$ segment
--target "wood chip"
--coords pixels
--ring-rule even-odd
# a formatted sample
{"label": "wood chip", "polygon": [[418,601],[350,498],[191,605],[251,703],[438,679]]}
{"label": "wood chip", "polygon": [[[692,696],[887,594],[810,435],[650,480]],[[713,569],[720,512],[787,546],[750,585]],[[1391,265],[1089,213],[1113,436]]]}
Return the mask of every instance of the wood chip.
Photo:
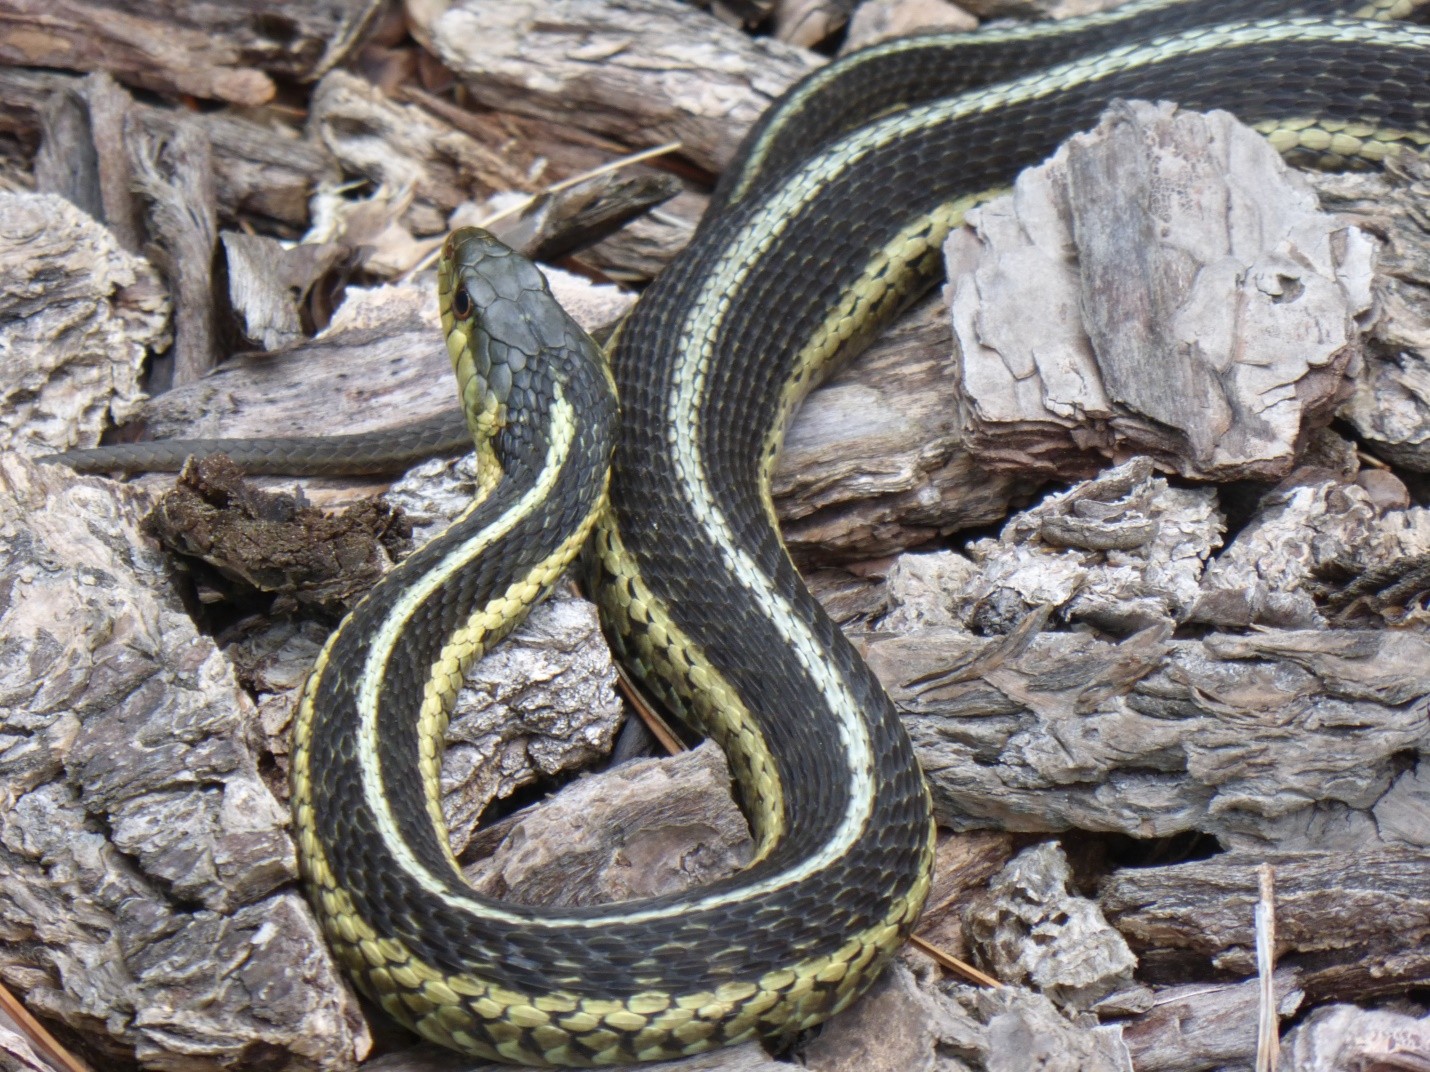
{"label": "wood chip", "polygon": [[496,7],[471,0],[459,0],[426,27],[436,51],[446,65],[461,76],[475,98],[486,106],[565,123],[639,147],[679,140],[694,163],[714,171],[729,160],[745,130],[783,89],[818,63],[811,54],[768,39],[754,39],[675,0],[511,0]]}
{"label": "wood chip", "polygon": [[[1341,853],[1235,854],[1171,866],[1121,870],[1104,882],[1098,899],[1112,922],[1139,951],[1156,950],[1164,970],[1178,961],[1188,967],[1208,960],[1221,969],[1243,975],[1255,974],[1254,910],[1260,898],[1259,865],[1269,863],[1275,867],[1277,956],[1299,955],[1299,986],[1316,1000],[1332,994],[1348,1001],[1391,989],[1423,986],[1430,978],[1430,898],[1425,881],[1430,855],[1405,849],[1364,850],[1351,857]],[[1254,1053],[1256,1033],[1254,1026],[1247,1039]]]}
{"label": "wood chip", "polygon": [[1073,892],[1067,859],[1056,843],[1045,842],[1021,853],[993,878],[986,889],[973,896],[963,910],[971,938],[991,973],[1002,983],[1029,986],[1070,1012],[1084,1011],[1100,999],[1129,986],[1137,961],[1124,939],[1106,921],[1096,903]]}
{"label": "wood chip", "polygon": [[1067,475],[1093,472],[1108,460],[1143,452],[1171,471],[1202,479],[1280,478],[1290,471],[1306,438],[1348,397],[1361,354],[1356,318],[1369,309],[1373,240],[1317,209],[1313,192],[1263,139],[1225,113],[1179,113],[1173,106],[1123,102],[1110,107],[1096,131],[1071,138],[1046,165],[1023,172],[1013,194],[971,212],[970,227],[953,233],[945,250],[969,449],[995,466]]}
{"label": "wood chip", "polygon": [[143,400],[138,381],[148,349],[165,346],[170,303],[158,276],[146,261],[121,249],[111,232],[67,201],[54,195],[0,193],[0,359],[7,370],[0,397],[0,447],[43,453],[75,446],[93,446],[108,424],[133,419]]}
{"label": "wood chip", "polygon": [[170,1],[138,8],[104,0],[78,0],[58,6],[42,6],[20,0],[8,0],[0,6],[0,61],[21,66],[110,71],[128,83],[161,93],[194,96],[256,107],[272,98],[276,88],[270,74],[311,80],[341,59],[382,4],[375,0],[337,6],[320,0],[250,5],[232,9]]}

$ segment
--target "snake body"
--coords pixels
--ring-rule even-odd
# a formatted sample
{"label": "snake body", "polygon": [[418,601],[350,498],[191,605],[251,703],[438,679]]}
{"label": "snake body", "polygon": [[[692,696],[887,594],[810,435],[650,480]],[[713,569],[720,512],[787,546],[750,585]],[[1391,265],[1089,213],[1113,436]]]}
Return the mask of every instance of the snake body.
{"label": "snake body", "polygon": [[[784,1041],[849,1004],[869,985],[912,928],[929,887],[933,832],[929,798],[912,749],[881,686],[802,585],[777,536],[768,479],[790,416],[807,389],[937,277],[939,245],[961,218],[1121,97],[1156,97],[1233,111],[1284,151],[1332,162],[1375,162],[1401,147],[1430,144],[1430,30],[1373,21],[1312,18],[1205,25],[1189,14],[1257,10],[1400,16],[1412,3],[1224,4],[1148,0],[1072,27],[894,44],[849,57],[792,90],[752,134],[717,199],[721,209],[642,297],[609,348],[622,422],[612,433],[614,403],[598,351],[552,302],[537,273],[479,231],[449,238],[439,271],[444,327],[479,452],[484,497],[446,533],[393,571],[333,634],[305,687],[294,733],[293,802],[304,872],[329,940],[357,982],[392,1014],[429,1038],[478,1056],[543,1065],[596,1065],[673,1057],[751,1038]],[[486,899],[466,887],[447,847],[437,788],[441,734],[464,667],[508,631],[593,534],[589,575],[612,644],[652,693],[726,749],[758,851],[742,873],[697,891],[630,904],[578,909],[520,907]],[[1017,75],[981,90],[945,81],[921,90],[927,70],[988,47],[982,76]],[[1026,55],[1040,50],[1066,63],[1028,71]],[[1131,42],[1109,46],[1104,34],[1121,30]]]}

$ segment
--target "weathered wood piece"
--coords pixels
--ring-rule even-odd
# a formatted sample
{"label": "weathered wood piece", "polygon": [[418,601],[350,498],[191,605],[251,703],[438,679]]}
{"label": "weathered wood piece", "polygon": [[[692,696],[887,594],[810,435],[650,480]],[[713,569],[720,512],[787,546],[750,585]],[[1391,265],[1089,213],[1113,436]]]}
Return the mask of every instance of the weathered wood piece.
{"label": "weathered wood piece", "polygon": [[957,991],[963,1005],[973,1007],[987,1023],[986,1040],[979,1055],[985,1072],[1025,1072],[1030,1066],[1048,1072],[1132,1072],[1126,1048],[1116,1027],[1089,1026],[1065,1018],[1047,997],[1019,987],[971,991],[966,986]]}
{"label": "weathered wood piece", "polygon": [[1006,866],[1014,851],[1014,836],[1002,832],[982,831],[959,833],[940,832],[935,856],[933,884],[917,930],[918,937],[947,953],[968,961],[974,956],[963,909],[975,892],[984,889],[990,880]]}
{"label": "weathered wood piece", "polygon": [[489,228],[498,238],[537,261],[557,261],[569,254],[576,253],[616,232],[630,220],[643,216],[651,209],[677,196],[683,190],[680,181],[673,176],[654,172],[639,174],[607,172],[537,196],[521,212],[496,222]]}
{"label": "weathered wood piece", "polygon": [[987,1055],[989,1033],[972,1013],[939,992],[926,972],[919,980],[904,963],[896,961],[879,981],[854,1006],[830,1020],[803,1049],[801,1064],[814,1072],[867,1072],[878,1069],[898,1069],[902,1072],[964,1072],[970,1065],[950,1062],[950,1056]]}
{"label": "weathered wood piece", "polygon": [[637,285],[654,278],[689,241],[708,204],[708,195],[687,189],[649,214],[631,221],[619,231],[578,255],[579,262],[594,268],[613,281]]}
{"label": "weathered wood piece", "polygon": [[814,56],[771,39],[755,39],[675,0],[519,0],[494,6],[462,0],[420,28],[444,63],[461,77],[476,99],[491,108],[563,122],[640,147],[680,140],[683,154],[706,169],[717,170],[729,159],[744,132],[779,93],[818,62]]}
{"label": "weathered wood piece", "polygon": [[1329,625],[1413,624],[1426,620],[1420,597],[1425,588],[1422,565],[1430,551],[1430,513],[1421,508],[1384,510],[1365,487],[1334,480],[1317,481],[1274,491],[1263,497],[1261,509],[1209,566],[1201,581],[1201,591],[1186,620],[1228,628],[1262,625],[1290,628],[1319,628]]}
{"label": "weathered wood piece", "polygon": [[0,1020],[0,1062],[8,1071],[21,1072],[54,1072],[53,1066],[43,1060],[22,1034]]}
{"label": "weathered wood piece", "polygon": [[217,208],[211,147],[203,130],[180,113],[151,113],[152,123],[135,122],[133,100],[106,75],[94,75],[77,84],[55,90],[44,112],[44,138],[37,156],[37,189],[58,193],[112,229],[120,245],[136,254],[142,246],[166,277],[174,302],[174,342],[159,371],[151,375],[151,386],[194,381],[211,367],[217,358],[215,297],[212,276],[217,233]]}
{"label": "weathered wood piece", "polygon": [[1003,983],[1029,986],[1070,1012],[1085,1011],[1100,999],[1131,985],[1136,959],[1123,938],[1108,923],[1096,903],[1073,892],[1067,859],[1056,842],[1045,842],[1020,853],[963,908],[971,939],[993,976]]}
{"label": "weathered wood piece", "polygon": [[[398,426],[454,409],[454,383],[437,313],[434,277],[429,273],[414,282],[367,289],[353,288],[325,331],[314,339],[279,355],[245,355],[232,359],[198,383],[172,390],[149,401],[141,421],[148,438],[295,436],[376,430]],[[596,286],[556,269],[546,271],[566,309],[592,329],[615,321],[633,299],[609,286]],[[305,481],[309,489],[345,488],[348,499],[364,490],[347,482]]]}
{"label": "weathered wood piece", "polygon": [[1328,853],[1229,855],[1174,866],[1119,870],[1103,883],[1098,899],[1110,919],[1136,949],[1154,951],[1163,967],[1178,961],[1191,965],[1208,960],[1219,969],[1245,975],[1255,973],[1253,908],[1258,896],[1257,866],[1268,862],[1274,869],[1278,963],[1298,970],[1298,986],[1313,1000],[1356,1000],[1425,986],[1430,979],[1430,853],[1401,848]]}
{"label": "weathered wood piece", "polygon": [[709,741],[693,751],[669,758],[636,760],[575,783],[561,793],[477,834],[468,850],[481,857],[463,869],[473,886],[488,895],[527,905],[587,906],[674,893],[726,877],[748,863],[754,851],[747,824],[729,795],[730,775],[724,755]]}
{"label": "weathered wood piece", "polygon": [[1314,194],[1265,141],[1224,113],[1199,114],[1138,102],[1113,104],[1094,133],[1072,137],[1046,165],[1023,172],[1013,194],[970,212],[970,226],[951,235],[946,254],[967,447],[991,465],[1060,475],[1087,474],[1128,453],[1148,453],[1168,470],[1203,479],[1280,478],[1290,471],[1307,436],[1347,397],[1361,356],[1356,318],[1369,309],[1373,243],[1368,236],[1317,210]]}
{"label": "weathered wood piece", "polygon": [[943,534],[992,522],[1005,514],[1011,501],[1036,486],[1021,474],[989,471],[963,444],[957,416],[949,400],[948,323],[936,300],[927,301],[898,323],[854,363],[811,394],[792,425],[772,481],[787,546],[805,563],[875,557],[928,541]]}
{"label": "weathered wood piece", "polygon": [[1007,634],[1037,608],[1054,607],[1060,621],[1087,623],[1105,632],[1123,636],[1154,626],[1169,627],[1186,619],[1199,598],[1205,562],[1219,544],[1224,523],[1212,489],[1176,489],[1153,473],[1150,460],[1141,457],[1043,501],[1007,521],[998,537],[975,541],[966,547],[967,559],[949,552],[927,561],[917,577],[906,573],[919,561],[913,559],[889,572],[896,605],[894,623],[954,624],[976,632]]}
{"label": "weathered wood piece", "polygon": [[[186,113],[186,120],[203,128],[212,143],[216,193],[222,219],[229,220],[243,212],[299,228],[307,225],[309,198],[322,182],[336,183],[340,175],[334,159],[320,143],[304,136],[276,112],[239,114],[220,112]],[[39,141],[43,117],[55,94],[76,93],[85,80],[58,72],[0,67],[0,98],[8,106],[0,111],[0,130],[28,141]],[[132,101],[127,110],[134,121],[154,135],[170,127],[174,113],[169,109]],[[103,127],[110,139],[118,137],[120,127],[110,128],[106,117]],[[118,190],[123,180],[117,177],[111,189]]]}
{"label": "weathered wood piece", "polygon": [[270,74],[302,80],[314,79],[343,59],[381,5],[378,0],[336,5],[315,0],[273,3],[268,0],[241,0],[230,4],[167,2],[136,5],[100,0],[64,0],[59,4],[21,0],[0,0],[0,62],[83,71],[108,70],[127,83],[170,95],[189,95],[254,107],[272,99],[276,88]]}
{"label": "weathered wood piece", "polygon": [[[1137,1072],[1207,1072],[1218,1069],[1250,1069],[1255,1056],[1259,992],[1258,979],[1234,983],[1196,983],[1166,988],[1155,995],[1150,1010],[1122,1025],[1122,1038]],[[1303,1003],[1304,995],[1298,988],[1298,976],[1294,970],[1281,970],[1274,977],[1278,1016],[1283,1020],[1295,1014]]]}
{"label": "weathered wood piece", "polygon": [[1289,1064],[1289,1072],[1337,1072],[1342,1069],[1375,1068],[1414,1070],[1425,1067],[1430,1057],[1430,1016],[1417,1017],[1394,1011],[1365,1009],[1344,1005],[1336,1005],[1314,1010],[1306,1020],[1292,1029],[1283,1045],[1283,1060]]}
{"label": "weathered wood piece", "polygon": [[149,507],[146,495],[101,479],[80,477],[3,452],[0,456],[0,554],[9,584],[0,619],[7,646],[0,689],[0,971],[33,1011],[79,1031],[104,1053],[185,1072],[242,1067],[256,1048],[280,1056],[291,1069],[349,1070],[368,1051],[368,1037],[351,994],[333,967],[313,920],[290,886],[297,869],[284,810],[265,784],[245,740],[253,708],[211,640],[198,634],[172,587],[166,560],[139,534],[139,516]]}
{"label": "weathered wood piece", "polygon": [[227,304],[241,339],[260,351],[273,351],[297,344],[307,338],[301,308],[312,286],[346,254],[345,247],[335,243],[302,243],[288,248],[269,236],[227,231],[221,233],[227,284]]}
{"label": "weathered wood piece", "polygon": [[[536,609],[526,623],[471,670],[461,691],[449,724],[442,767],[443,805],[454,853],[465,854],[487,805],[533,783],[587,769],[609,753],[625,712],[615,693],[616,671],[599,627],[594,606],[581,598],[553,597]],[[569,832],[556,839],[554,845],[569,845]]]}
{"label": "weathered wood piece", "polygon": [[0,193],[0,393],[0,447],[43,453],[78,445],[93,446],[108,423],[132,419],[140,408],[139,376],[147,350],[164,346],[170,302],[149,263],[121,249],[110,232],[64,199],[53,195]]}
{"label": "weathered wood piece", "polygon": [[[1020,625],[1005,637],[974,636],[955,626],[926,626],[901,633],[876,628],[857,639],[907,718],[943,820],[958,829],[992,826],[1015,830],[1116,830],[1141,838],[1199,829],[1235,846],[1332,849],[1402,844],[1424,791],[1403,758],[1430,746],[1423,710],[1430,647],[1416,632],[1290,631],[1243,638],[1213,635],[1204,640],[1169,640],[1167,624],[1148,626],[1116,644],[1081,632],[1044,633],[1051,612],[1027,612],[1020,602],[1000,612]],[[1381,808],[1391,808],[1396,821],[1380,824]],[[1104,552],[1084,553],[1095,564]]]}
{"label": "weathered wood piece", "polygon": [[419,106],[390,100],[378,87],[344,70],[334,70],[325,75],[313,92],[308,127],[349,172],[398,189],[410,189],[413,196],[401,223],[415,235],[430,235],[445,232],[449,213],[458,205],[500,190],[526,188],[527,178],[481,141],[441,120]]}
{"label": "weathered wood piece", "polygon": [[217,314],[213,270],[217,241],[217,209],[211,148],[204,130],[178,116],[167,130],[138,132],[130,144],[135,183],[146,202],[147,252],[166,277],[174,300],[174,341],[165,386],[195,383],[218,362]]}
{"label": "weathered wood piece", "polygon": [[1323,205],[1376,234],[1381,240],[1375,283],[1376,306],[1365,370],[1357,380],[1355,393],[1340,412],[1375,452],[1390,462],[1418,472],[1430,471],[1430,294],[1430,232],[1422,207],[1430,193],[1430,163],[1419,155],[1408,153],[1388,159],[1384,173],[1313,176]]}
{"label": "weathered wood piece", "polygon": [[774,35],[777,40],[804,48],[816,48],[832,38],[850,22],[850,4],[845,0],[779,0],[775,7],[774,20]]}
{"label": "weathered wood piece", "polygon": [[963,8],[944,0],[870,0],[857,6],[840,52],[846,53],[891,38],[922,32],[966,32],[978,27],[978,19]]}
{"label": "weathered wood piece", "polygon": [[132,253],[141,253],[143,233],[131,152],[125,138],[126,125],[135,107],[132,98],[104,71],[55,89],[42,115],[43,136],[35,159],[35,185],[38,192],[58,193],[97,220],[105,223],[123,248]]}

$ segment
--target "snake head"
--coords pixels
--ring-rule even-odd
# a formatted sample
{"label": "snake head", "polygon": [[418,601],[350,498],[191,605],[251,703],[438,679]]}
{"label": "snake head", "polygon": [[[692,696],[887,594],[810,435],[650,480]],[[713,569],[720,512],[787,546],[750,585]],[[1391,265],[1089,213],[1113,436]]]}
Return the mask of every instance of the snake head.
{"label": "snake head", "polygon": [[541,450],[542,428],[555,398],[590,380],[593,364],[605,378],[604,359],[599,349],[556,302],[541,271],[529,260],[480,228],[468,227],[453,232],[444,242],[439,263],[439,306],[448,350],[458,382],[461,401],[481,453],[492,448],[499,455]]}

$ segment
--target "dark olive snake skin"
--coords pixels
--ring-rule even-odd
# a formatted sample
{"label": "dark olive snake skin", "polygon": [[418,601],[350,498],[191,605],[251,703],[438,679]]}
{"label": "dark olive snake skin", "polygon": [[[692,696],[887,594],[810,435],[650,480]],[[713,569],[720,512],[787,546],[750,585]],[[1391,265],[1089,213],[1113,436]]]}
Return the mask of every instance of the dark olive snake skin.
{"label": "dark olive snake skin", "polygon": [[[799,581],[774,528],[768,476],[790,416],[808,388],[937,278],[941,241],[968,211],[1097,118],[1114,98],[1150,97],[1234,112],[1285,152],[1325,163],[1375,163],[1393,151],[1430,145],[1430,30],[1383,21],[1335,21],[1326,15],[1407,16],[1415,3],[1237,3],[1153,0],[1066,26],[936,38],[854,54],[794,88],[752,134],[694,241],[642,297],[609,348],[622,419],[612,440],[612,402],[595,348],[555,309],[534,271],[479,231],[451,236],[441,271],[444,326],[480,454],[486,497],[450,531],[397,568],[334,634],[306,687],[294,739],[294,808],[306,878],[330,941],[361,987],[425,1036],[475,1055],[532,1064],[596,1065],[671,1057],[757,1037],[781,1044],[847,1005],[866,989],[911,930],[928,889],[932,830],[929,799],[913,751],[881,686]],[[613,645],[646,688],[726,749],[757,844],[757,861],[736,877],[677,896],[593,909],[526,908],[493,902],[466,890],[447,849],[436,784],[441,732],[464,666],[507,632],[586,540],[591,586]],[[985,80],[1010,72],[1018,77],[980,89],[921,80],[967,48]],[[1249,22],[1243,17],[1290,13],[1323,17]],[[605,508],[604,453],[614,458]]]}

